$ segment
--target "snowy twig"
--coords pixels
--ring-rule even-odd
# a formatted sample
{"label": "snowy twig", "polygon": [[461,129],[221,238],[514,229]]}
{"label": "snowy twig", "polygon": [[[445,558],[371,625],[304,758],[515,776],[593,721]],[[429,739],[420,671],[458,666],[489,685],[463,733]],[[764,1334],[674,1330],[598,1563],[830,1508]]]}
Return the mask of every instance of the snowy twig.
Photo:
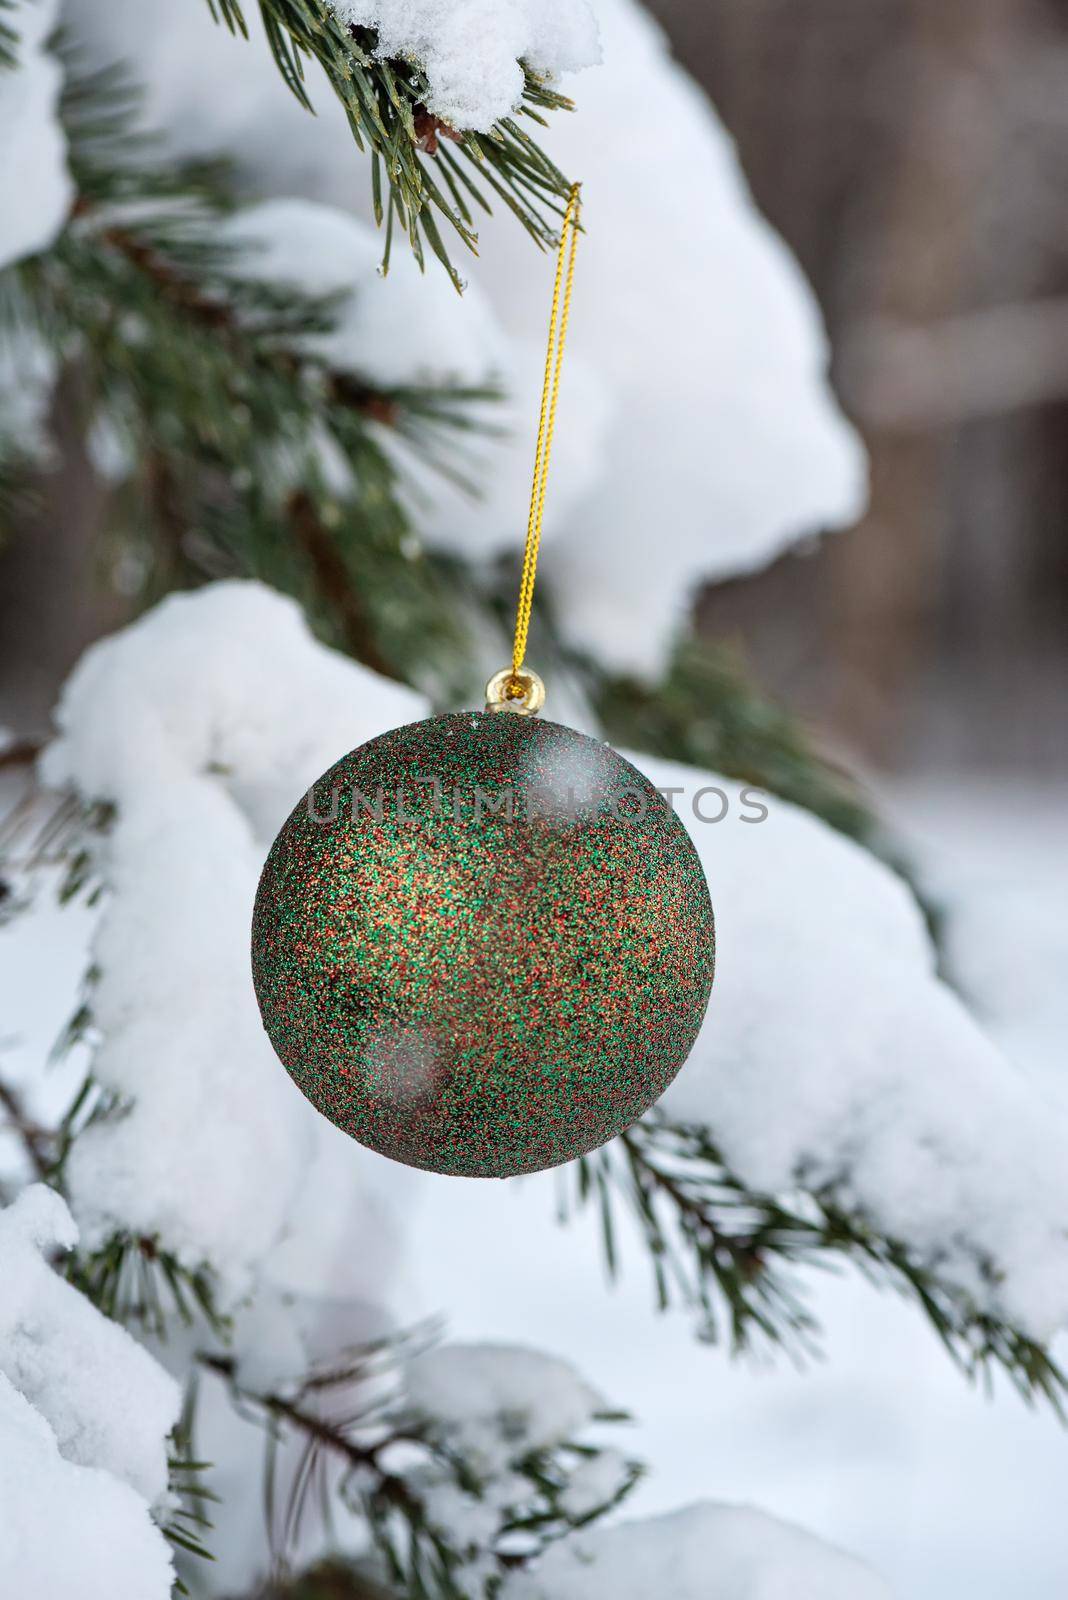
{"label": "snowy twig", "polygon": [[[413,251],[422,265],[425,244],[442,263],[458,288],[464,287],[439,233],[438,219],[444,220],[473,251],[478,244],[471,204],[488,211],[487,188],[508,207],[540,246],[553,244],[556,216],[562,217],[570,183],[521,126],[520,116],[543,124],[543,112],[572,106],[524,66],[521,103],[516,114],[499,117],[488,132],[455,128],[427,108],[433,93],[423,66],[411,59],[379,59],[376,30],[345,23],[325,0],[260,0],[268,42],[283,79],[301,103],[311,110],[304,72],[306,60],[316,59],[343,105],[357,146],[371,149],[373,198],[378,222],[386,221],[386,266],[395,222],[407,234]],[[213,15],[235,33],[248,34],[240,0],[207,0]],[[438,145],[443,132],[464,159],[463,167]],[[383,201],[383,178],[389,193]]]}
{"label": "snowy twig", "polygon": [[817,1326],[784,1268],[825,1264],[837,1255],[916,1300],[954,1361],[968,1377],[989,1379],[995,1367],[1003,1369],[1026,1400],[1045,1398],[1062,1417],[1068,1395],[1068,1380],[1043,1345],[978,1307],[965,1291],[919,1259],[914,1251],[820,1193],[801,1193],[789,1200],[752,1192],[731,1173],[705,1128],[675,1125],[655,1115],[629,1129],[616,1143],[583,1159],[577,1166],[575,1194],[579,1206],[597,1202],[601,1210],[607,1265],[612,1276],[619,1270],[612,1221],[613,1197],[622,1196],[635,1211],[653,1262],[658,1304],[664,1310],[675,1297],[700,1312],[702,1336],[714,1341],[725,1320],[732,1350],[746,1349],[757,1335],[802,1355],[813,1351]]}
{"label": "snowy twig", "polygon": [[76,1285],[105,1315],[161,1341],[166,1338],[169,1322],[174,1315],[188,1327],[200,1319],[219,1337],[227,1337],[230,1322],[218,1308],[214,1275],[209,1266],[190,1267],[153,1237],[116,1232],[98,1249],[72,1256],[68,1275]]}
{"label": "snowy twig", "polygon": [[[331,1493],[363,1511],[378,1555],[391,1583],[414,1600],[462,1600],[476,1592],[492,1598],[504,1573],[526,1566],[554,1540],[599,1518],[622,1501],[640,1476],[637,1463],[609,1461],[612,1481],[587,1503],[568,1494],[577,1474],[602,1458],[597,1447],[566,1442],[532,1447],[520,1431],[512,1443],[510,1456],[493,1466],[468,1456],[463,1443],[408,1406],[401,1396],[363,1399],[358,1389],[404,1356],[408,1342],[403,1336],[358,1349],[335,1370],[311,1376],[296,1393],[258,1392],[243,1384],[239,1364],[229,1355],[203,1351],[197,1358],[202,1369],[223,1379],[238,1410],[267,1428],[267,1506],[273,1546],[284,1571],[286,1552],[296,1544],[309,1494],[317,1485],[328,1516]],[[276,1513],[278,1448],[288,1438],[303,1444],[283,1515]],[[601,1413],[601,1421],[619,1420],[616,1414]],[[465,1530],[463,1518],[474,1513],[474,1522]],[[469,1586],[477,1568],[477,1591]]]}
{"label": "snowy twig", "polygon": [[369,1350],[367,1363],[357,1360],[337,1374],[311,1379],[293,1396],[255,1391],[242,1385],[238,1364],[233,1357],[211,1352],[201,1352],[198,1357],[199,1366],[225,1380],[234,1398],[241,1404],[261,1409],[265,1415],[289,1425],[336,1457],[350,1470],[368,1469],[375,1475],[383,1499],[412,1518],[421,1515],[421,1506],[404,1478],[384,1467],[381,1462],[385,1452],[398,1443],[411,1441],[411,1436],[393,1429],[371,1442],[362,1442],[352,1430],[362,1424],[365,1428],[374,1418],[374,1412],[340,1423],[314,1412],[306,1402],[310,1396],[330,1388],[350,1384],[371,1373],[371,1356],[380,1356],[382,1347],[377,1345]]}
{"label": "snowy twig", "polygon": [[[169,1516],[162,1524],[162,1531],[175,1549],[198,1559],[212,1561],[214,1557],[206,1541],[214,1526],[207,1509],[220,1503],[220,1498],[210,1487],[205,1476],[211,1464],[194,1458],[191,1443],[191,1406],[187,1403],[182,1420],[171,1436],[173,1453],[168,1457],[168,1497],[172,1506]],[[179,1579],[175,1586],[175,1593],[182,1596],[189,1592],[187,1586]]]}

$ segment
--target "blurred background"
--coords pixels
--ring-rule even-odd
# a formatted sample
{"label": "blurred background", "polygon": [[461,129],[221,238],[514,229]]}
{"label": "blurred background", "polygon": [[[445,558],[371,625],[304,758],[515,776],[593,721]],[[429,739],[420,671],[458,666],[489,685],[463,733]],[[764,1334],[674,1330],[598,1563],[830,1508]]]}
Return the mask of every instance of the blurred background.
{"label": "blurred background", "polygon": [[704,629],[738,644],[758,680],[840,743],[882,770],[1060,773],[1068,757],[1068,328],[1068,7],[1055,0],[793,0],[651,0],[680,57],[707,89],[736,142],[755,200],[798,257],[828,319],[838,394],[863,433],[872,465],[871,509],[858,531],[785,556],[762,574],[716,586],[700,602]]}
{"label": "blurred background", "polygon": [[[1068,321],[1068,10],[1055,0],[865,0],[718,0],[714,5],[652,0],[680,58],[705,86],[735,139],[757,203],[799,259],[819,298],[830,331],[837,393],[862,433],[871,459],[872,504],[858,531],[794,549],[758,575],[711,586],[697,601],[703,633],[739,651],[748,676],[803,717],[831,749],[882,773],[977,772],[1054,778],[1068,759]],[[101,495],[77,435],[63,420],[78,397],[60,393],[55,423],[64,439],[63,516],[46,505],[40,525],[0,549],[0,718],[17,731],[42,729],[60,682],[86,643],[121,620],[125,602],[94,579],[93,536]]]}

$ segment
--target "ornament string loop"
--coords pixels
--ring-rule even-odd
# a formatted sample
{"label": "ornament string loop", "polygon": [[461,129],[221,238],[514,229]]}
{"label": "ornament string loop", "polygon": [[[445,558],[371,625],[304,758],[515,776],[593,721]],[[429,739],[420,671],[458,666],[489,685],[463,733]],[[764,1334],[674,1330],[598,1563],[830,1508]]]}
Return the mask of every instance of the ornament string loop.
{"label": "ornament string loop", "polygon": [[553,444],[561,372],[569,319],[581,209],[580,184],[575,183],[571,188],[561,230],[556,261],[532,485],[515,626],[511,667],[496,674],[487,687],[487,710],[511,710],[534,715],[544,701],[544,688],[538,676],[524,667],[551,454]]}

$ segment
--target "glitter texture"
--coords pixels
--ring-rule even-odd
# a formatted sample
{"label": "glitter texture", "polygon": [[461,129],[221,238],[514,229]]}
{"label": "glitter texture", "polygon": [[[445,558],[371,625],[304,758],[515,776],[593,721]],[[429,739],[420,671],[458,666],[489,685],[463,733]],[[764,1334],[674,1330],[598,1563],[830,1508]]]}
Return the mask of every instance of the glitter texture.
{"label": "glitter texture", "polygon": [[613,1137],[656,1102],[686,1059],[706,1011],[714,970],[714,924],[707,886],[695,849],[667,801],[611,747],[557,724],[507,713],[440,716],[392,731],[343,757],[296,807],[273,844],[261,878],[253,922],[253,974],[265,1028],[294,1081],[318,1109],[358,1141],[398,1161],[448,1174],[503,1177],[565,1163]]}

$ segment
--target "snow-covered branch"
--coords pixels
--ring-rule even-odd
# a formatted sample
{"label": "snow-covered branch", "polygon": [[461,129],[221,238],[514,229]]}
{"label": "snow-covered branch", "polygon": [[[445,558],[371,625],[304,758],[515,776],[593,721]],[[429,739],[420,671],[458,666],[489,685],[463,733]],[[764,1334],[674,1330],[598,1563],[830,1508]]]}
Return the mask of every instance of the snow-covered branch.
{"label": "snow-covered branch", "polygon": [[[867,853],[799,810],[772,799],[760,826],[742,825],[739,786],[690,768],[644,759],[640,764],[675,800],[705,859],[725,955],[707,1019],[691,1059],[650,1124],[593,1160],[598,1190],[624,1194],[643,1222],[656,1260],[665,1228],[684,1245],[698,1304],[710,1284],[727,1297],[736,1337],[753,1321],[774,1336],[805,1325],[781,1290],[776,1267],[826,1251],[871,1262],[912,1293],[967,1363],[1001,1361],[1028,1385],[1054,1393],[1057,1381],[1040,1347],[1068,1318],[1064,1289],[1066,1193],[1060,1129],[937,977],[923,918],[903,883]],[[291,1212],[316,1144],[331,1137],[273,1063],[249,989],[243,948],[262,851],[292,801],[343,750],[425,709],[418,698],[325,650],[310,638],[293,605],[252,584],[228,584],[173,600],[88,655],[60,706],[61,737],[44,759],[44,777],[115,807],[105,872],[112,891],[95,940],[95,1076],[127,1109],[88,1128],[70,1152],[67,1181],[92,1249],[123,1229],[153,1240],[189,1267],[210,1263],[220,1273],[222,1301],[260,1272]],[[726,795],[733,817],[713,827],[699,792]],[[257,1179],[267,1151],[274,1180],[269,1204]]]}
{"label": "snow-covered branch", "polygon": [[857,1268],[877,1286],[888,1286],[916,1301],[953,1359],[967,1376],[990,1382],[996,1369],[1005,1371],[1027,1401],[1043,1398],[1062,1416],[1068,1396],[1068,1379],[1041,1339],[1021,1331],[947,1270],[943,1259],[887,1234],[858,1209],[848,1208],[829,1189],[773,1195],[748,1188],[726,1165],[707,1127],[674,1124],[654,1113],[610,1145],[577,1163],[572,1191],[575,1207],[597,1206],[610,1277],[619,1274],[612,1209],[621,1202],[635,1211],[651,1262],[658,1305],[662,1310],[677,1302],[698,1313],[698,1336],[741,1352],[761,1340],[802,1357],[818,1348],[819,1330],[807,1305],[804,1280],[796,1269],[841,1258]]}
{"label": "snow-covered branch", "polygon": [[[463,287],[438,226],[444,222],[469,248],[477,246],[476,211],[489,209],[488,195],[499,199],[542,246],[550,242],[569,184],[524,126],[524,119],[544,123],[543,113],[571,106],[551,85],[557,72],[587,66],[598,58],[597,29],[584,0],[531,7],[525,0],[498,0],[491,23],[477,4],[444,7],[413,0],[368,5],[352,0],[263,0],[260,8],[266,42],[286,84],[309,111],[312,107],[305,82],[306,62],[316,61],[342,104],[356,145],[371,150],[371,180],[377,221],[385,223],[385,260],[389,264],[394,227],[405,234],[420,265],[427,250],[443,264],[458,288]],[[235,33],[249,36],[240,0],[207,0],[213,15]]]}
{"label": "snow-covered branch", "polygon": [[402,1593],[455,1597],[493,1597],[506,1573],[532,1565],[548,1546],[617,1507],[638,1479],[639,1468],[614,1450],[582,1439],[594,1423],[619,1420],[567,1364],[535,1351],[515,1347],[443,1345],[405,1357],[405,1340],[397,1337],[336,1357],[332,1364],[282,1392],[258,1391],[243,1377],[240,1364],[228,1355],[201,1354],[200,1365],[225,1380],[234,1406],[265,1430],[268,1521],[276,1558],[284,1568],[315,1513],[328,1517],[331,1501],[346,1505],[366,1520],[375,1553],[372,1569]]}
{"label": "snow-covered branch", "polygon": [[[551,602],[532,641],[532,659],[548,670],[558,658],[554,633],[603,672],[659,680],[700,583],[756,570],[799,539],[854,522],[865,498],[865,455],[827,384],[829,351],[817,304],[794,261],[755,207],[729,137],[707,101],[675,61],[657,25],[635,0],[592,0],[605,63],[572,79],[581,109],[538,134],[560,168],[583,180],[585,226],[546,520],[541,592]],[[452,493],[441,479],[408,481],[413,529],[430,550],[470,571],[470,582],[421,605],[410,567],[364,560],[355,577],[366,602],[378,585],[392,594],[391,615],[417,616],[404,647],[417,655],[422,634],[447,610],[464,616],[492,558],[516,553],[516,512],[525,502],[538,408],[551,263],[521,237],[509,217],[487,216],[462,300],[436,272],[406,280],[410,252],[396,249],[388,279],[375,277],[380,241],[368,230],[356,265],[304,209],[309,200],[368,219],[347,158],[348,123],[319,72],[309,69],[304,85],[317,113],[308,117],[287,94],[264,49],[227,39],[203,6],[191,5],[179,29],[164,0],[66,0],[75,35],[94,67],[129,59],[174,162],[233,154],[243,192],[287,202],[288,272],[317,293],[320,259],[345,267],[358,290],[359,327],[375,355],[394,347],[409,382],[422,364],[478,383],[490,368],[508,403],[487,419],[498,433],[459,464],[479,494]],[[231,546],[200,575],[241,570],[311,599],[290,574],[232,558]],[[359,530],[334,534],[350,556],[362,555]],[[548,28],[556,6],[527,8],[535,26]],[[463,352],[482,356],[474,378]],[[455,641],[438,658],[457,661]],[[455,154],[447,139],[436,162]]]}

